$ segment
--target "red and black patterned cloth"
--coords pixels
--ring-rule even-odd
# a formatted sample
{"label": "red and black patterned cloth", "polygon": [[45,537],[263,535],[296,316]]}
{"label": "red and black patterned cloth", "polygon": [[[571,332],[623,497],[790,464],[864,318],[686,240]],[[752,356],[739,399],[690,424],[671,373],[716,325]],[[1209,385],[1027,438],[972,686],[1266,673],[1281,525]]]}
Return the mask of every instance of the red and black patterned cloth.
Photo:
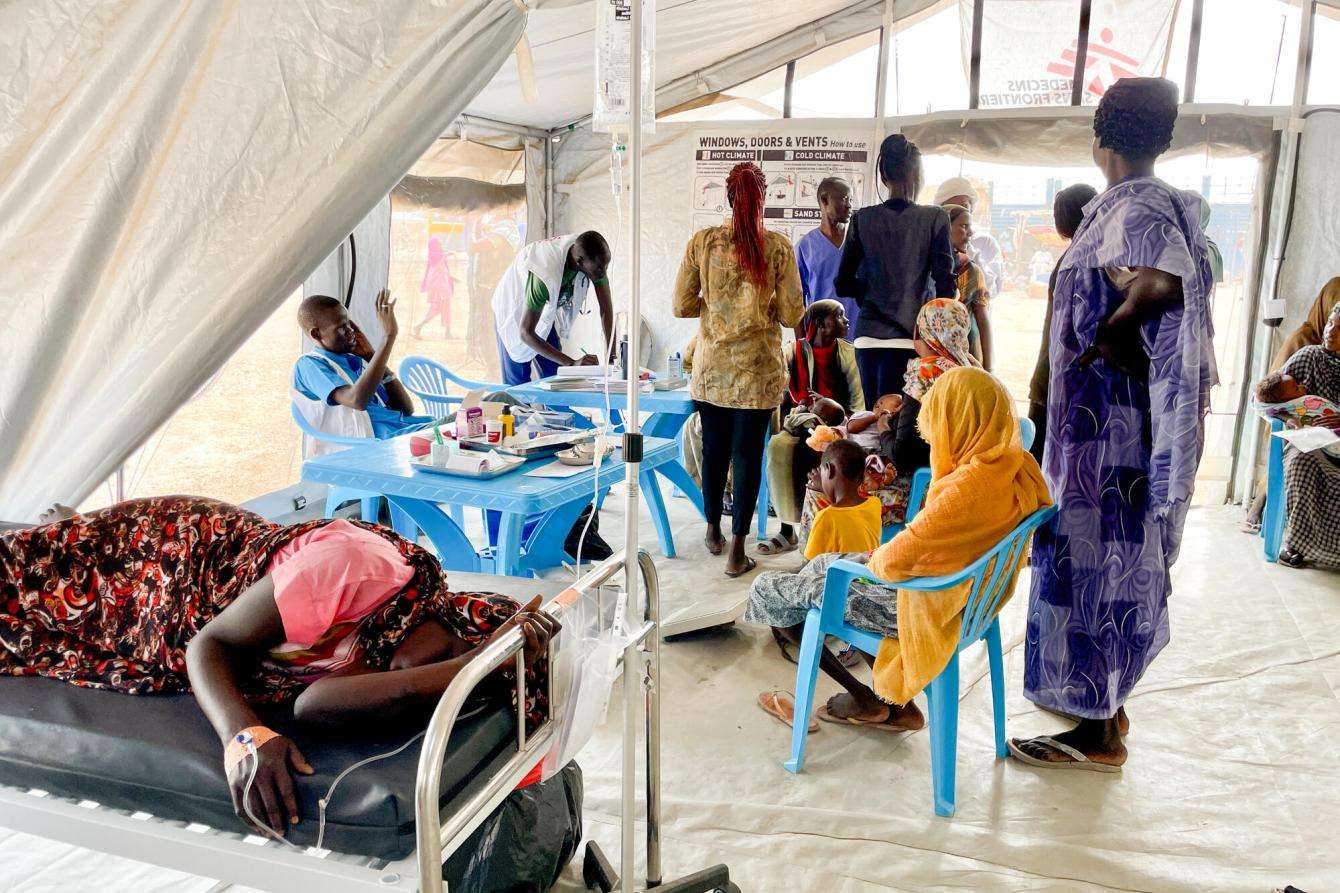
{"label": "red and black patterned cloth", "polygon": [[[268,571],[271,556],[288,541],[327,522],[315,521],[293,526],[276,525],[242,508],[206,498],[174,496],[131,501],[50,525],[0,535],[0,675],[49,677],[82,686],[139,694],[189,691],[185,657],[189,639]],[[375,670],[384,670],[404,636],[426,619],[436,619],[470,645],[479,644],[519,608],[513,599],[493,593],[450,592],[437,559],[385,527],[362,525],[396,545],[415,573],[408,586],[361,621],[358,634],[364,661]],[[258,661],[241,684],[250,701],[283,701],[295,696],[303,684],[278,666]],[[547,714],[542,665],[529,672],[527,709],[534,724]]]}

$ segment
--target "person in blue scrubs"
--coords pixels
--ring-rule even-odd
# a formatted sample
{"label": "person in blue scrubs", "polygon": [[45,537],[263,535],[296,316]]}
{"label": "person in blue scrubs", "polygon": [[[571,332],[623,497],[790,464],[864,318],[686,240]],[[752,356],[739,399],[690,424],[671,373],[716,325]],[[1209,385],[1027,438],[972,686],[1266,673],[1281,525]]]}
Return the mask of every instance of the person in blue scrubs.
{"label": "person in blue scrubs", "polygon": [[[374,350],[361,330],[353,323],[341,302],[327,295],[308,296],[299,307],[299,322],[304,331],[317,345],[313,353],[300,358],[295,365],[293,383],[294,389],[311,399],[367,412],[377,439],[387,439],[420,427],[433,420],[415,415],[411,395],[387,365],[399,331],[390,292],[384,289],[377,297],[375,307],[378,321],[385,334],[384,342]],[[337,365],[347,378],[331,367],[330,363]]]}
{"label": "person in blue scrubs", "polygon": [[847,225],[851,215],[851,194],[849,185],[840,177],[828,177],[821,181],[816,190],[821,214],[820,226],[803,236],[795,246],[806,307],[820,300],[836,300],[843,305],[849,325],[844,337],[853,340],[859,308],[855,300],[837,296],[834,285]]}

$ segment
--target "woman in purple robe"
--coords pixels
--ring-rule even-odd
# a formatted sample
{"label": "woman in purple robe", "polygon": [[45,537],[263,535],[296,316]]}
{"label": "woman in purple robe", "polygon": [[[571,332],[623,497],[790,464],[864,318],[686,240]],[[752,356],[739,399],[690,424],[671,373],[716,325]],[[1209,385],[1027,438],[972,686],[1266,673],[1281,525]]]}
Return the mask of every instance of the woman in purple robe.
{"label": "woman in purple robe", "polygon": [[1127,758],[1122,738],[1129,726],[1123,704],[1147,667],[1169,640],[1170,567],[1176,559],[1202,449],[1210,389],[1217,381],[1211,339],[1209,250],[1199,224],[1200,196],[1175,189],[1153,175],[1154,160],[1170,147],[1177,110],[1177,87],[1163,78],[1131,78],[1118,81],[1103,97],[1095,115],[1093,156],[1110,185],[1084,208],[1084,220],[1059,270],[1050,340],[1051,371],[1044,470],[1060,513],[1035,536],[1026,648],[1025,695],[1041,707],[1078,723],[1066,733],[1010,742],[1012,755],[1031,766],[1116,772]]}

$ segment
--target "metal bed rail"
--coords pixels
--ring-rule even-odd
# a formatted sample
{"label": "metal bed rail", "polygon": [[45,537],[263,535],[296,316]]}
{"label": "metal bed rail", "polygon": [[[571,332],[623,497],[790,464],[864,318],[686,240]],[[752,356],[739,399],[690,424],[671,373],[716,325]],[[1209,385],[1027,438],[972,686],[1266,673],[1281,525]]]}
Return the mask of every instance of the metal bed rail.
{"label": "metal bed rail", "polygon": [[[333,893],[368,893],[395,890],[445,893],[441,865],[535,766],[553,742],[555,730],[552,720],[527,735],[524,719],[524,658],[522,632],[515,630],[490,645],[462,671],[442,695],[425,732],[416,779],[416,853],[394,862],[309,847],[301,851],[255,836],[106,807],[90,800],[78,801],[43,792],[0,785],[0,826],[199,876],[224,879],[214,891],[235,883],[266,890],[319,889]],[[507,660],[516,661],[520,683],[517,750],[512,759],[444,822],[439,807],[442,762],[460,709],[474,688]],[[625,698],[634,699],[638,671],[646,690],[647,726],[648,886],[659,882],[659,704],[655,684],[659,663],[659,636],[655,634],[660,600],[652,557],[641,551],[636,555],[645,586],[644,620],[624,652]],[[544,607],[560,619],[565,608],[625,570],[622,550],[600,564]],[[625,820],[632,823],[634,778],[625,778]],[[625,728],[625,747],[636,747],[636,729]]]}
{"label": "metal bed rail", "polygon": [[[416,854],[421,893],[447,893],[440,866],[492,812],[534,766],[551,745],[554,734],[552,717],[529,736],[525,725],[525,663],[523,635],[518,628],[489,645],[462,670],[443,693],[428,724],[421,748],[416,783]],[[445,821],[440,816],[439,802],[443,761],[457,717],[472,691],[507,661],[515,661],[517,684],[518,736],[517,751],[500,772]],[[657,681],[659,670],[659,641],[656,619],[659,615],[659,590],[655,567],[650,555],[641,549],[636,556],[647,594],[642,604],[643,622],[632,633],[622,655],[625,704],[633,700],[639,679],[644,687],[646,701],[648,886],[655,886],[660,880],[659,831],[659,739],[660,723]],[[618,550],[542,608],[561,620],[562,613],[585,594],[600,587],[625,570],[625,552]],[[634,803],[635,773],[624,772],[623,821],[631,826]],[[625,712],[624,748],[635,747],[637,733]],[[549,659],[553,668],[554,642],[549,643]],[[629,593],[629,615],[633,614],[633,593]],[[550,673],[550,710],[554,708]]]}

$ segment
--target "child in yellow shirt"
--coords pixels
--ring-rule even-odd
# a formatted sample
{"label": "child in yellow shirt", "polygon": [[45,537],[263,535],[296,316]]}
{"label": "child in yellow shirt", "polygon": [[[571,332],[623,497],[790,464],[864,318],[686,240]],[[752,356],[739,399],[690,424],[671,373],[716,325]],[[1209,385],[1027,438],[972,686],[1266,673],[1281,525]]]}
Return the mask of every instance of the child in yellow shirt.
{"label": "child in yellow shirt", "polygon": [[[797,649],[808,610],[821,603],[827,568],[835,560],[846,557],[864,561],[881,542],[880,500],[861,495],[867,453],[853,441],[844,439],[827,445],[819,465],[820,486],[829,505],[817,514],[804,552],[808,562],[798,573],[764,572],[755,579],[744,616],[745,621],[769,625],[779,643]],[[817,711],[820,719],[831,722],[874,725],[898,732],[922,727],[924,720],[911,702],[904,708],[891,708],[851,674],[837,656],[824,647],[821,657],[821,669],[848,690]],[[897,635],[896,592],[856,582],[849,588],[847,619],[851,624],[890,636]],[[758,704],[768,713],[790,726],[794,700],[788,692],[772,691],[759,695]]]}
{"label": "child in yellow shirt", "polygon": [[881,531],[881,507],[878,499],[861,495],[865,474],[866,452],[858,443],[848,439],[841,439],[829,444],[824,450],[818,471],[820,487],[828,505],[816,514],[806,545],[804,556],[811,561],[820,555],[828,553],[869,552],[879,546]]}

